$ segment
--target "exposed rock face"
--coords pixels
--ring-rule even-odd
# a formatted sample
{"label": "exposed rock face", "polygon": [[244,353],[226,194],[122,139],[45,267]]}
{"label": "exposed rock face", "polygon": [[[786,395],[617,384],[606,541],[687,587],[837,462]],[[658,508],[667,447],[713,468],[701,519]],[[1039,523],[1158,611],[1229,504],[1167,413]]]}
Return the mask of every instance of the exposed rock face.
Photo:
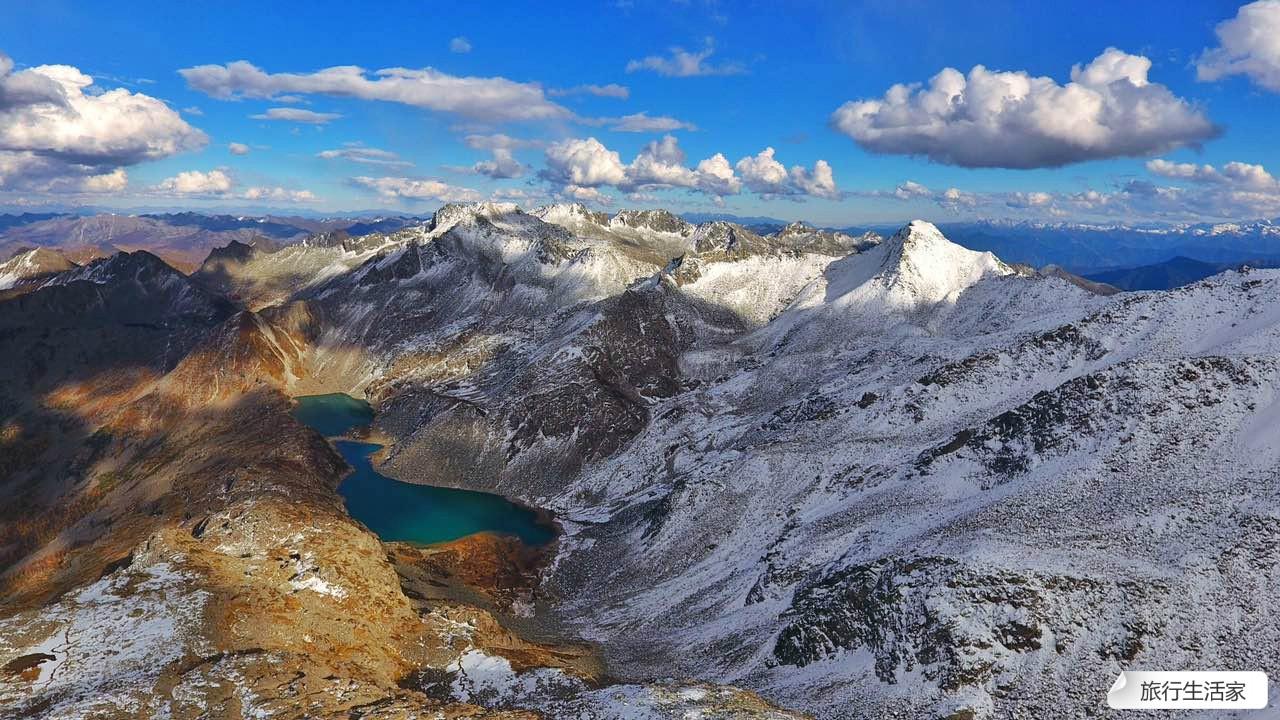
{"label": "exposed rock face", "polygon": [[20,251],[0,264],[0,291],[9,290],[16,287],[29,286],[36,284],[54,275],[75,268],[76,264],[68,259],[60,251],[37,247],[33,249]]}
{"label": "exposed rock face", "polygon": [[[528,600],[530,576],[540,561],[506,545],[462,545],[393,564],[379,541],[347,516],[334,489],[346,468],[328,443],[292,419],[283,390],[311,380],[315,346],[331,330],[324,301],[295,302],[257,312],[240,311],[143,252],[64,273],[28,295],[0,303],[6,350],[20,351],[29,364],[12,364],[0,387],[3,415],[0,503],[6,508],[0,536],[0,661],[0,703],[27,716],[322,717],[559,717],[575,708],[608,716],[620,711],[618,692],[636,695],[626,706],[696,712],[742,707],[757,717],[790,718],[749,693],[715,685],[692,691],[636,684],[608,693],[579,678],[598,678],[600,666],[588,648],[541,644],[522,639],[497,620]],[[426,249],[408,242],[394,261],[353,274],[353,289],[391,287],[430,270]],[[503,276],[502,248],[453,238],[443,245],[491,282]],[[625,369],[598,360],[603,385],[624,396],[634,391]],[[558,689],[545,697],[515,692],[526,675]],[[559,261],[534,251],[528,271]],[[413,589],[448,586],[448,594],[430,596]],[[511,674],[486,676],[475,663]],[[556,240],[555,231],[533,243]]]}
{"label": "exposed rock face", "polygon": [[[5,415],[1,500],[32,484],[53,530],[25,527],[5,580],[14,587],[0,662],[39,680],[50,631],[99,610],[113,619],[134,609],[116,591],[133,586],[153,595],[145,612],[179,627],[181,663],[161,654],[138,702],[224,709],[245,688],[253,707],[282,716],[349,712],[537,712],[549,717],[612,717],[637,705],[656,718],[689,713],[782,717],[762,699],[827,717],[1078,717],[1096,705],[1122,667],[1253,667],[1280,672],[1280,608],[1276,607],[1280,447],[1275,432],[1280,271],[1229,272],[1172,292],[1108,296],[1059,274],[1034,272],[952,244],[932,225],[915,221],[882,243],[797,225],[763,236],[731,223],[688,224],[656,211],[605,217],[574,205],[525,212],[506,204],[444,207],[430,223],[383,236],[360,251],[326,242],[254,254],[230,275],[292,302],[243,313],[138,258],[113,270],[79,268],[0,308],[0,331],[20,340],[26,357],[73,357],[94,371],[45,372],[28,388],[23,365],[3,387],[16,414]],[[390,446],[380,470],[401,479],[498,491],[553,511],[566,530],[540,583],[528,580],[525,556],[480,539],[441,549],[384,547],[344,515],[332,489],[343,468],[326,443],[289,420],[282,392],[363,392],[379,409],[375,430]],[[86,329],[47,338],[30,324],[78,313],[69,292],[152,303],[129,319],[159,325],[174,356],[148,363],[120,349],[78,357],[73,348],[110,346]],[[604,665],[582,645],[548,646],[512,630],[533,625],[600,644]],[[16,703],[54,702],[45,687],[0,684]],[[113,690],[92,676],[56,701]],[[106,385],[97,356],[131,367]],[[309,692],[326,698],[314,712],[300,705]],[[103,586],[81,595],[116,561]],[[745,685],[761,696],[705,682]],[[604,674],[623,684],[594,687]]]}

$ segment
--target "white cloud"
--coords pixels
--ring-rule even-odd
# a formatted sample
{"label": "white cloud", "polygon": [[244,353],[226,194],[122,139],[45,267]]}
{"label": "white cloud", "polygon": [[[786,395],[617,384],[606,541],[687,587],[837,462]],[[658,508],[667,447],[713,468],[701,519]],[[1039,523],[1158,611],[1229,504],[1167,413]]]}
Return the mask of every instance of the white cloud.
{"label": "white cloud", "polygon": [[1041,208],[1051,206],[1055,200],[1054,196],[1046,192],[1038,191],[1025,192],[1023,191],[1018,191],[1009,193],[1005,202],[1008,207],[1020,209],[1033,208]]}
{"label": "white cloud", "polygon": [[696,168],[699,179],[699,187],[706,192],[714,196],[736,195],[741,191],[742,183],[740,179],[736,177],[734,170],[725,156],[719,152],[714,155],[701,161]]}
{"label": "white cloud", "polygon": [[420,179],[400,177],[383,177],[377,178],[361,176],[352,178],[352,182],[359,186],[372,190],[387,199],[434,200],[445,202],[473,202],[481,199],[481,195],[473,190],[448,184],[434,179]]}
{"label": "white cloud", "polygon": [[228,193],[234,184],[231,176],[221,169],[215,169],[207,172],[197,171],[186,171],[162,181],[155,188],[165,194],[190,195],[218,195]]}
{"label": "white cloud", "polygon": [[650,117],[645,111],[606,121],[611,123],[609,129],[618,132],[634,132],[638,133],[657,132],[668,132],[678,130],[688,130],[693,131],[697,129],[696,125],[667,116],[660,116]]}
{"label": "white cloud", "polygon": [[1109,48],[1087,65],[1073,67],[1070,82],[1062,86],[1049,77],[1034,77],[1025,72],[997,72],[978,65],[966,75],[947,67],[932,78],[927,86],[894,84],[881,99],[848,101],[831,116],[833,125],[868,150],[879,153],[921,155],[937,162],[968,167],[1049,168],[1100,158],[1149,155],[1216,137],[1219,131],[1200,110],[1147,77],[1151,64],[1147,58]]}
{"label": "white cloud", "polygon": [[561,189],[561,195],[575,201],[584,202],[599,205],[608,205],[612,203],[612,198],[602,193],[598,188],[590,187],[583,187],[575,185],[567,185]]}
{"label": "white cloud", "polygon": [[568,140],[551,145],[546,152],[547,169],[539,173],[543,180],[562,187],[594,188],[611,186],[629,194],[664,189],[687,189],[717,198],[738,194],[744,186],[762,195],[798,198],[809,196],[832,198],[839,196],[829,164],[819,159],[811,171],[798,166],[789,171],[775,159],[773,148],[768,148],[757,156],[744,158],[733,167],[723,154],[718,153],[701,161],[694,168],[688,167],[686,155],[674,136],[668,135],[659,140],[648,143],[629,164],[623,164],[618,153],[609,149],[594,138]]}
{"label": "white cloud", "polygon": [[1174,222],[1216,222],[1224,220],[1249,220],[1274,217],[1280,213],[1280,181],[1261,165],[1237,161],[1215,166],[1206,164],[1178,163],[1156,158],[1145,165],[1152,175],[1175,183],[1161,185],[1145,179],[1134,179],[1112,190],[1102,191],[1093,189],[1065,192],[1024,191],[973,193],[951,188],[939,194],[918,183],[907,181],[892,191],[858,193],[873,197],[895,197],[903,200],[930,199],[945,209],[958,212],[980,210],[991,215],[1012,213],[1029,218],[1059,220],[1070,217],[1108,218],[1128,222],[1136,220]]}
{"label": "white cloud", "polygon": [[929,188],[919,183],[909,180],[901,184],[893,191],[893,195],[899,199],[906,200],[924,197],[932,197],[933,193]]}
{"label": "white cloud", "polygon": [[541,86],[535,83],[521,83],[498,77],[457,77],[432,69],[387,68],[370,72],[357,66],[336,66],[309,73],[268,73],[246,61],[237,61],[222,65],[205,65],[179,70],[192,88],[219,99],[252,98],[271,99],[283,94],[322,95],[391,102],[488,121],[569,119],[573,116],[567,109],[548,100]]}
{"label": "white cloud", "polygon": [[698,186],[698,176],[697,172],[685,166],[686,156],[674,136],[668,135],[661,140],[648,143],[626,169],[626,186],[632,188],[659,187],[663,186],[692,188]]}
{"label": "white cloud", "polygon": [[812,172],[800,166],[793,166],[789,172],[775,157],[775,148],[768,147],[757,155],[740,159],[735,167],[747,187],[754,192],[768,197],[777,196],[796,196],[809,195],[831,199],[838,198],[840,194],[836,187],[830,165],[824,160],[817,160]]}
{"label": "white cloud", "polygon": [[465,37],[459,36],[451,39],[449,45],[450,52],[461,54],[471,53],[472,46],[469,40]]}
{"label": "white cloud", "polygon": [[630,91],[628,87],[619,84],[612,83],[603,85],[587,84],[567,88],[553,89],[548,90],[548,95],[557,97],[586,94],[595,96],[622,99],[628,99]]}
{"label": "white cloud", "polygon": [[204,114],[203,110],[197,106],[187,106],[189,107],[182,108],[181,113],[194,116],[203,116]]}
{"label": "white cloud", "polygon": [[470,171],[496,179],[520,178],[524,174],[525,166],[515,159],[510,149],[496,148],[492,152],[492,160],[477,162]]}
{"label": "white cloud", "polygon": [[1231,75],[1244,75],[1263,88],[1280,93],[1280,0],[1262,0],[1241,7],[1235,17],[1218,24],[1215,30],[1220,47],[1205,50],[1197,60],[1197,75],[1200,80],[1212,81]]}
{"label": "white cloud", "polygon": [[789,192],[789,176],[785,167],[775,159],[775,150],[770,146],[753,157],[745,157],[739,160],[735,167],[746,186],[754,192],[766,195],[783,195]]}
{"label": "white cloud", "polygon": [[280,187],[249,187],[242,195],[243,199],[253,201],[262,201],[296,203],[315,202],[318,198],[309,190],[291,190]]}
{"label": "white cloud", "polygon": [[626,170],[617,152],[609,150],[592,136],[586,139],[571,139],[552,144],[546,151],[547,170],[551,178],[565,185],[589,187],[604,185],[617,185],[626,182]]}
{"label": "white cloud", "polygon": [[965,208],[972,208],[977,206],[979,201],[974,194],[962,191],[957,188],[953,187],[944,191],[935,199],[939,204],[946,209],[954,211],[958,211]]}
{"label": "white cloud", "polygon": [[250,147],[246,144],[235,142],[228,143],[228,150],[232,155],[243,156],[250,154]]}
{"label": "white cloud", "polygon": [[707,38],[702,50],[693,53],[678,46],[670,47],[666,56],[653,55],[629,61],[625,68],[628,73],[643,71],[652,71],[664,76],[673,77],[684,77],[741,74],[745,72],[745,67],[739,63],[730,62],[719,64],[705,62],[714,52],[714,44],[712,38]]}
{"label": "white cloud", "polygon": [[127,172],[122,168],[118,168],[112,172],[85,177],[81,181],[81,188],[84,192],[95,193],[101,193],[120,192],[126,189],[128,182]]}
{"label": "white cloud", "polygon": [[463,139],[467,146],[473,149],[494,150],[499,148],[511,150],[534,147],[538,147],[542,145],[540,141],[515,138],[499,133],[490,135],[474,134],[468,135]]}
{"label": "white cloud", "polygon": [[352,144],[342,148],[326,150],[316,154],[318,158],[331,160],[340,159],[361,164],[388,167],[409,167],[413,164],[402,159],[395,152]]}
{"label": "white cloud", "polygon": [[831,167],[827,161],[818,159],[812,172],[800,166],[793,167],[791,171],[792,180],[796,188],[803,194],[830,199],[838,199],[840,194],[836,187]]}
{"label": "white cloud", "polygon": [[208,143],[205,134],[189,125],[161,100],[123,89],[100,91],[93,86],[93,79],[70,65],[45,65],[14,72],[14,61],[0,52],[0,188],[6,189],[82,191],[89,186],[95,191],[118,184],[115,170],[199,148]]}
{"label": "white cloud", "polygon": [[311,124],[325,124],[342,117],[340,114],[334,113],[317,112],[299,108],[271,108],[263,113],[251,115],[250,119],[297,122]]}
{"label": "white cloud", "polygon": [[1146,165],[1147,170],[1153,174],[1164,178],[1220,185],[1242,190],[1267,191],[1280,191],[1280,182],[1261,165],[1234,161],[1224,164],[1220,170],[1210,164],[1198,165],[1191,163],[1175,163],[1162,159],[1150,160]]}

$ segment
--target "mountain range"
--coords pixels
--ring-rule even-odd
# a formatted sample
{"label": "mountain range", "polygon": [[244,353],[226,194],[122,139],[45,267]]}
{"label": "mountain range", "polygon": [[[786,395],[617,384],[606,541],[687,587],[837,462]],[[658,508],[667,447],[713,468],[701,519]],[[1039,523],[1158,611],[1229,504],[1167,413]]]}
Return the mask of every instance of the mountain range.
{"label": "mountain range", "polygon": [[[597,212],[576,204],[535,208],[486,203],[443,206],[429,221],[377,228],[325,225],[277,237],[229,222],[162,221],[203,233],[162,242],[177,248],[223,239],[187,276],[142,249],[61,267],[37,255],[15,257],[9,294],[0,298],[0,334],[11,362],[0,379],[1,524],[0,701],[33,716],[66,717],[128,707],[134,714],[389,717],[422,710],[444,717],[1074,718],[1098,712],[1118,671],[1135,668],[1280,668],[1277,582],[1280,373],[1280,270],[1234,268],[1169,291],[1121,293],[1026,252],[1066,232],[1046,227],[1014,258],[974,247],[1009,242],[1014,230],[990,225],[955,243],[951,229],[916,220],[888,234],[844,232],[791,224],[761,232],[725,219],[694,223],[663,210]],[[554,514],[561,536],[533,570],[517,572],[512,548],[486,538],[426,549],[383,541],[347,515],[335,490],[346,468],[328,442],[290,417],[290,397],[336,392],[366,398],[376,411],[377,470],[398,480],[496,492]],[[1097,259],[1095,241],[1060,252]],[[1133,258],[1151,248],[1124,231]]]}

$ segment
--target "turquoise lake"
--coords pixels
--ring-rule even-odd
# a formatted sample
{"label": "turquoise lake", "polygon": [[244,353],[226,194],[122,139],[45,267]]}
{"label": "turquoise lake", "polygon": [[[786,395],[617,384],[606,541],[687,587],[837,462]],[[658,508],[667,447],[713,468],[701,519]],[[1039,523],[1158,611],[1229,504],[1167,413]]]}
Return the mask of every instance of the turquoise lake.
{"label": "turquoise lake", "polygon": [[354,471],[343,480],[338,489],[351,516],[363,523],[385,541],[400,541],[426,545],[448,541],[483,532],[514,536],[530,546],[544,545],[554,539],[554,530],[539,520],[538,513],[493,494],[402,482],[382,475],[373,468],[371,457],[382,445],[335,438],[354,428],[368,424],[375,414],[366,402],[344,394],[298,396],[294,417],[333,440],[337,449]]}

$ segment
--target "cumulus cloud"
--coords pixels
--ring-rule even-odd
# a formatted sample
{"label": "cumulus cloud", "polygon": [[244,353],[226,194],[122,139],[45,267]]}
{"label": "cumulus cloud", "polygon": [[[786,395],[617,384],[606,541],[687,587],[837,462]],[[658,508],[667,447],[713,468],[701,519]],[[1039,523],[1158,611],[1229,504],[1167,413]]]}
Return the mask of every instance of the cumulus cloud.
{"label": "cumulus cloud", "polygon": [[207,172],[197,171],[186,171],[162,181],[155,188],[163,193],[182,195],[218,195],[230,192],[234,184],[230,175],[221,169],[215,169]]}
{"label": "cumulus cloud", "polygon": [[299,108],[271,108],[263,113],[251,115],[251,119],[297,122],[311,124],[326,124],[343,116],[336,113],[317,112]]}
{"label": "cumulus cloud", "polygon": [[629,95],[629,88],[619,84],[612,83],[604,85],[586,84],[566,88],[552,89],[548,90],[548,95],[556,97],[578,95],[589,95],[621,99],[627,99]]}
{"label": "cumulus cloud", "polygon": [[515,159],[510,149],[496,148],[492,152],[493,156],[491,160],[479,162],[472,166],[471,171],[495,179],[505,179],[521,177],[525,172],[525,166]]}
{"label": "cumulus cloud", "polygon": [[583,187],[575,185],[567,185],[561,189],[560,195],[571,200],[581,202],[604,206],[612,203],[612,198],[601,192],[598,188],[590,187]]}
{"label": "cumulus cloud", "polygon": [[457,77],[432,69],[385,68],[371,72],[358,66],[336,66],[308,73],[269,73],[244,60],[221,65],[201,65],[179,71],[192,88],[219,99],[251,98],[276,99],[282,94],[321,95],[391,102],[488,121],[569,119],[573,116],[567,109],[548,100],[541,86],[535,83],[520,83],[500,77]]}
{"label": "cumulus cloud", "polygon": [[959,212],[978,210],[991,215],[1010,214],[1037,219],[1060,219],[1072,217],[1108,218],[1128,222],[1136,220],[1172,222],[1216,222],[1224,220],[1248,220],[1273,217],[1280,213],[1280,181],[1262,165],[1235,161],[1216,166],[1208,164],[1178,163],[1155,158],[1146,164],[1147,171],[1159,181],[1142,178],[1132,179],[1113,189],[1052,192],[1029,190],[977,193],[951,188],[939,193],[910,180],[893,190],[858,193],[874,197],[895,197],[902,200],[929,200],[946,209]]}
{"label": "cumulus cloud", "polygon": [[439,180],[398,177],[372,177],[360,176],[351,179],[355,185],[374,191],[383,198],[393,200],[407,199],[412,200],[434,200],[442,202],[473,202],[481,199],[481,195],[473,190],[448,184]]}
{"label": "cumulus cloud", "polygon": [[291,190],[281,187],[249,187],[241,196],[244,200],[295,203],[315,202],[318,198],[309,190]]}
{"label": "cumulus cloud", "polygon": [[934,194],[929,188],[919,183],[909,180],[901,184],[893,191],[893,195],[899,199],[903,200],[907,200],[924,197],[930,197]]}
{"label": "cumulus cloud", "polygon": [[837,199],[840,194],[836,187],[831,166],[824,160],[818,159],[812,172],[800,166],[793,167],[791,173],[792,181],[796,189],[802,194],[829,199]]}
{"label": "cumulus cloud", "polygon": [[243,156],[250,154],[250,147],[246,144],[235,142],[228,143],[228,150],[232,155]]}
{"label": "cumulus cloud", "polygon": [[207,142],[205,134],[186,123],[179,115],[160,100],[123,89],[100,91],[89,76],[67,65],[45,65],[14,72],[13,60],[0,52],[0,189],[50,190],[100,192],[120,187],[125,174],[116,174],[116,170],[203,147]]}
{"label": "cumulus cloud", "polygon": [[127,172],[122,168],[118,168],[112,172],[84,177],[79,179],[79,189],[84,192],[93,193],[105,193],[120,192],[126,189],[128,182]]}
{"label": "cumulus cloud", "polygon": [[469,40],[465,37],[459,36],[451,39],[449,45],[450,52],[461,54],[465,54],[471,52],[472,46]]}
{"label": "cumulus cloud", "polygon": [[1019,209],[1049,207],[1054,201],[1054,196],[1046,192],[1038,191],[1025,192],[1021,191],[1017,191],[1009,194],[1005,202],[1008,207]]}
{"label": "cumulus cloud", "polygon": [[1245,75],[1258,85],[1270,91],[1280,92],[1280,0],[1262,0],[1242,6],[1235,17],[1218,24],[1215,31],[1219,41],[1219,47],[1205,50],[1197,60],[1197,75],[1200,80],[1212,81],[1231,75]]}
{"label": "cumulus cloud", "polygon": [[626,180],[626,169],[616,151],[611,151],[592,136],[586,139],[571,139],[552,144],[546,151],[547,172],[549,178],[562,184],[587,187],[623,184]]}
{"label": "cumulus cloud", "polygon": [[1216,184],[1251,190],[1277,190],[1277,181],[1261,164],[1253,164],[1236,161],[1226,163],[1220,170],[1209,164],[1197,165],[1193,163],[1175,163],[1162,159],[1150,160],[1146,165],[1147,170],[1153,174],[1164,178]]}
{"label": "cumulus cloud", "polygon": [[935,200],[939,205],[948,210],[957,211],[967,208],[973,208],[977,206],[979,202],[977,196],[972,193],[962,191],[955,187],[951,187],[942,192]]}
{"label": "cumulus cloud", "polygon": [[649,116],[645,111],[606,121],[610,124],[609,129],[618,132],[632,132],[641,133],[668,132],[678,130],[697,130],[696,125],[667,116]]}
{"label": "cumulus cloud", "polygon": [[824,160],[818,160],[811,172],[801,166],[793,166],[789,172],[782,163],[775,159],[775,149],[768,147],[757,155],[741,158],[735,166],[745,185],[754,192],[767,197],[809,195],[831,199],[839,197],[830,165]]}
{"label": "cumulus cloud", "polygon": [[629,61],[626,66],[626,72],[631,73],[642,71],[651,71],[667,77],[683,77],[742,74],[747,70],[741,63],[730,62],[715,64],[706,62],[714,52],[714,43],[711,38],[707,38],[701,51],[691,52],[679,46],[670,47],[667,55],[652,55]]}
{"label": "cumulus cloud", "polygon": [[343,148],[326,150],[317,153],[317,158],[329,160],[339,159],[361,164],[397,168],[409,167],[413,164],[404,160],[394,152],[365,146],[357,144],[349,144]]}
{"label": "cumulus cloud", "polygon": [[874,153],[922,155],[936,162],[969,167],[1041,168],[1111,157],[1149,155],[1214,138],[1220,131],[1201,111],[1160,84],[1149,82],[1150,59],[1109,48],[1087,65],[1072,67],[1071,81],[1062,86],[1049,77],[1034,77],[1023,71],[999,72],[976,65],[967,76],[952,68],[944,68],[927,85],[893,85],[882,98],[846,102],[831,117],[834,127]]}
{"label": "cumulus cloud", "polygon": [[685,189],[718,198],[740,193],[744,187],[765,196],[785,196],[798,199],[805,196],[839,197],[829,164],[819,159],[812,170],[797,166],[789,171],[775,159],[773,149],[769,148],[756,156],[741,159],[735,167],[723,154],[717,153],[689,168],[686,155],[674,136],[668,135],[646,145],[629,164],[624,164],[617,152],[609,149],[594,138],[566,140],[552,145],[546,150],[547,168],[539,174],[546,181],[563,187],[594,188],[610,186],[631,194],[663,189]]}

